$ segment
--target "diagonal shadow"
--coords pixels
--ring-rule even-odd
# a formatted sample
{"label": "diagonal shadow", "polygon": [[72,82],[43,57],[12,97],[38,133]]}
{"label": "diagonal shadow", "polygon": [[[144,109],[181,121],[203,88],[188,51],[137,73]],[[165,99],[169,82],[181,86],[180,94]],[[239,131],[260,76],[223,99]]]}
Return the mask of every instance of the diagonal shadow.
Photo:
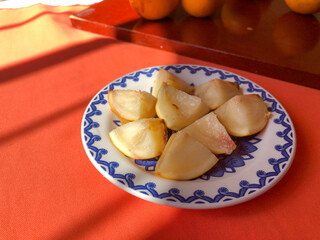
{"label": "diagonal shadow", "polygon": [[84,54],[104,47],[110,44],[115,43],[116,40],[103,38],[104,39],[96,39],[89,42],[78,44],[78,45],[66,48],[35,59],[26,61],[0,70],[0,84],[19,77],[20,76],[34,72],[42,69],[49,66],[55,65],[64,61],[69,60]]}
{"label": "diagonal shadow", "polygon": [[111,203],[103,205],[98,208],[94,209],[88,209],[88,215],[82,218],[68,226],[64,229],[60,229],[55,235],[47,240],[54,240],[77,239],[83,239],[84,236],[98,226],[114,219],[118,213],[120,211],[126,206],[133,204],[133,201],[129,201],[130,199],[126,197],[124,191],[122,196],[121,194],[121,198],[113,199]]}
{"label": "diagonal shadow", "polygon": [[57,12],[48,11],[44,11],[24,21],[23,21],[9,25],[2,26],[0,27],[0,31],[14,28],[19,27],[33,21],[34,20],[45,15],[70,15],[75,13],[73,11]]}
{"label": "diagonal shadow", "polygon": [[0,137],[0,146],[16,138],[33,131],[59,119],[62,118],[66,115],[70,114],[73,112],[85,107],[90,101],[93,97],[91,96],[81,100],[74,104],[58,111],[52,114],[48,115],[25,126],[21,127],[1,136]]}

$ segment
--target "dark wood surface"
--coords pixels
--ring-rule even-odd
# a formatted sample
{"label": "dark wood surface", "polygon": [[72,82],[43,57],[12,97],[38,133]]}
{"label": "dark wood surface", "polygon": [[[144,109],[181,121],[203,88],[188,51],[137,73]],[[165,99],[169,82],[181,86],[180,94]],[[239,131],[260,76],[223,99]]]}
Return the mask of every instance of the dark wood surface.
{"label": "dark wood surface", "polygon": [[226,0],[220,9],[216,11],[212,17],[206,18],[194,18],[185,13],[181,7],[177,8],[168,18],[157,21],[148,21],[140,18],[130,7],[128,0],[106,0],[70,17],[75,28],[142,45],[174,52],[179,54],[212,62],[218,64],[240,69],[313,88],[320,89],[320,14],[304,16],[291,12],[282,0]]}

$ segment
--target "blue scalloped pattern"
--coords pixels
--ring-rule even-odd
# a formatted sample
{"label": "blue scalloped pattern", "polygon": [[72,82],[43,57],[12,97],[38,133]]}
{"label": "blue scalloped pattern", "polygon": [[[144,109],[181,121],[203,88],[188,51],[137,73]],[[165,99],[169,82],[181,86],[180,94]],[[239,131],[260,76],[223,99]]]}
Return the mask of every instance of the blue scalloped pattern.
{"label": "blue scalloped pattern", "polygon": [[255,157],[251,154],[253,153],[258,149],[255,145],[261,141],[261,139],[259,138],[244,138],[238,141],[237,142],[237,148],[233,151],[234,152],[230,155],[223,156],[223,158],[219,159],[218,163],[208,172],[202,176],[200,178],[204,180],[208,180],[212,177],[223,177],[225,173],[235,173],[237,168],[245,166],[245,162],[254,158]]}
{"label": "blue scalloped pattern", "polygon": [[[245,162],[255,157],[251,154],[258,149],[255,145],[261,141],[261,139],[255,137],[255,138],[249,137],[251,138],[243,138],[237,141],[237,147],[231,155],[222,156],[217,164],[207,173],[199,178],[203,180],[208,180],[212,177],[223,177],[225,173],[235,173],[237,168],[245,166]],[[136,159],[135,162],[138,165],[142,166],[145,170],[150,172],[154,171],[158,158],[147,160],[140,160]]]}
{"label": "blue scalloped pattern", "polygon": [[[275,112],[280,116],[273,122],[283,126],[284,130],[276,133],[276,136],[285,140],[285,144],[281,145],[277,145],[273,148],[280,153],[281,157],[277,159],[273,158],[268,159],[268,163],[273,167],[273,171],[267,172],[260,170],[255,173],[259,179],[258,183],[251,183],[245,180],[240,181],[239,186],[240,188],[238,192],[231,192],[225,187],[220,187],[214,197],[210,197],[201,189],[194,191],[193,195],[185,198],[180,193],[179,189],[173,188],[169,189],[168,192],[160,193],[156,191],[156,184],[152,182],[147,183],[144,185],[138,185],[134,183],[135,174],[131,173],[124,174],[118,174],[116,169],[120,164],[111,160],[110,162],[102,160],[102,157],[108,153],[107,149],[94,147],[94,143],[101,140],[100,136],[92,134],[91,129],[100,127],[98,123],[93,121],[92,118],[95,115],[102,115],[96,106],[102,104],[106,104],[108,90],[113,90],[115,86],[119,86],[123,88],[127,86],[126,81],[139,81],[139,76],[144,75],[151,78],[153,72],[159,70],[159,67],[150,68],[134,72],[122,78],[118,79],[100,91],[88,107],[84,117],[83,125],[85,142],[90,153],[95,160],[109,175],[120,183],[134,190],[152,197],[162,199],[173,202],[201,204],[223,202],[231,201],[253,193],[262,188],[267,184],[273,181],[276,176],[280,174],[285,167],[293,150],[293,130],[289,122],[288,117],[279,103],[270,95],[257,85],[243,78],[229,72],[207,67],[184,65],[165,66],[167,70],[171,69],[177,73],[187,70],[192,74],[203,71],[207,77],[215,74],[219,74],[221,79],[232,79],[240,85],[247,85],[247,91],[253,93],[259,93],[264,101],[272,104],[268,111]],[[223,170],[220,174],[227,171]]]}

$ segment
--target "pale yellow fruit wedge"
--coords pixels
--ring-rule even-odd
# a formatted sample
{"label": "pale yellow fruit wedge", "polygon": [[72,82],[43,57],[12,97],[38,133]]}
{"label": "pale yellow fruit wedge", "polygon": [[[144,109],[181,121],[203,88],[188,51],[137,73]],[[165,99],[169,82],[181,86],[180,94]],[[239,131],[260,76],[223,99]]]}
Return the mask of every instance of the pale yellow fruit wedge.
{"label": "pale yellow fruit wedge", "polygon": [[162,68],[160,68],[155,80],[152,90],[152,95],[156,97],[157,97],[160,89],[162,85],[162,83],[165,83],[176,88],[177,89],[181,90],[187,93],[192,94],[194,90],[194,87],[191,86],[183,80],[177,77],[177,76],[170,72]]}
{"label": "pale yellow fruit wedge", "polygon": [[203,103],[200,98],[190,95],[167,84],[163,83],[162,87],[160,88],[157,100],[156,107],[156,112],[159,118],[164,119],[165,123],[168,128],[174,130],[178,130],[182,129],[209,112],[209,108]]}
{"label": "pale yellow fruit wedge", "polygon": [[240,137],[248,136],[257,133],[263,129],[267,125],[270,114],[268,110],[266,105],[260,96],[256,94],[249,94],[247,95],[239,95],[235,96],[218,108],[215,112],[219,120],[224,126],[229,134],[233,136]]}
{"label": "pale yellow fruit wedge", "polygon": [[160,155],[163,151],[165,147],[167,140],[167,129],[164,124],[162,120],[157,118],[150,118],[146,119],[143,119],[127,123],[109,132],[109,136],[114,146],[121,152],[125,155],[132,158],[137,159],[147,159],[156,157]]}
{"label": "pale yellow fruit wedge", "polygon": [[195,90],[194,95],[195,95],[201,98],[204,103],[212,110],[216,109],[228,100],[233,97],[233,96],[242,94],[238,84],[236,83],[226,81],[219,79],[214,79],[199,85],[195,86]]}
{"label": "pale yellow fruit wedge", "polygon": [[213,111],[204,116],[180,131],[184,131],[204,145],[206,147],[211,150],[212,153],[217,154],[231,154],[236,147],[236,145],[227,132],[225,128],[219,121]]}
{"label": "pale yellow fruit wedge", "polygon": [[110,90],[108,93],[108,101],[112,112],[114,112],[119,118],[122,124],[124,124],[128,122],[137,120],[145,118],[151,118],[156,116],[155,108],[156,98],[149,93],[144,91],[126,90]]}
{"label": "pale yellow fruit wedge", "polygon": [[176,133],[171,136],[165,149],[158,161],[155,168],[155,173],[160,176],[164,178],[176,180],[187,180],[196,178],[202,175],[212,168],[218,161],[218,158],[207,148],[195,139],[190,136],[185,132],[181,132]]}

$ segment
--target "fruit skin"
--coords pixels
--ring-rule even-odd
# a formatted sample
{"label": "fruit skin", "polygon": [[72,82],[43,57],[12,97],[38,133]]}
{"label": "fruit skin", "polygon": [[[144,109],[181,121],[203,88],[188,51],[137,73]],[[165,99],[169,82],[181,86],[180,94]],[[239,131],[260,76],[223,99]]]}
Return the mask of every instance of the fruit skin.
{"label": "fruit skin", "polygon": [[166,17],[178,6],[179,2],[179,0],[129,0],[129,2],[131,6],[138,15],[148,20],[158,20]]}
{"label": "fruit skin", "polygon": [[170,72],[162,68],[160,68],[153,85],[152,91],[152,95],[156,97],[158,96],[158,93],[163,83],[165,83],[179,90],[181,90],[189,94],[192,94],[194,90],[194,87],[191,86],[181,79]]}
{"label": "fruit skin", "polygon": [[165,123],[168,128],[177,131],[182,129],[209,112],[209,108],[203,103],[199,97],[193,96],[164,83],[160,89],[157,100],[156,107],[156,112],[159,118],[164,119]]}
{"label": "fruit skin", "polygon": [[236,147],[236,145],[231,138],[227,132],[225,128],[219,121],[216,116],[214,112],[210,112],[201,118],[197,120],[182,130],[181,131],[187,132],[190,136],[194,138],[210,150],[213,154],[231,154]]}
{"label": "fruit skin", "polygon": [[237,95],[232,98],[218,108],[215,112],[219,120],[223,125],[231,136],[239,137],[243,137],[252,135],[260,131],[267,125],[270,114],[268,110],[266,105],[260,96],[256,94],[250,94],[246,95]]}
{"label": "fruit skin", "polygon": [[216,109],[229,99],[236,95],[241,95],[242,93],[237,83],[230,82],[219,79],[214,79],[199,85],[195,86],[195,90],[194,95],[200,97],[205,104],[212,110]]}
{"label": "fruit skin", "polygon": [[155,110],[156,98],[149,93],[144,91],[126,90],[108,90],[108,102],[112,112],[116,114],[123,125],[124,124],[133,121],[145,118],[153,118],[156,114]]}
{"label": "fruit skin", "polygon": [[163,151],[167,142],[168,135],[167,130],[162,120],[157,118],[148,118],[130,122],[128,123],[116,128],[109,132],[109,136],[111,141],[116,148],[122,153],[127,156],[136,159],[148,159],[156,157],[160,155]]}
{"label": "fruit skin", "polygon": [[155,169],[155,173],[160,176],[164,178],[175,180],[187,180],[196,178],[207,172],[209,170],[218,162],[218,158],[208,149],[203,145],[195,139],[191,137],[188,133],[180,131],[171,136],[165,148],[156,165]]}
{"label": "fruit skin", "polygon": [[284,0],[287,6],[293,11],[300,14],[312,14],[316,13],[320,11],[320,0]]}
{"label": "fruit skin", "polygon": [[220,6],[222,2],[222,0],[181,0],[181,4],[184,10],[189,14],[194,17],[199,17],[204,18],[202,17],[207,17],[213,14],[215,10],[217,10]]}

